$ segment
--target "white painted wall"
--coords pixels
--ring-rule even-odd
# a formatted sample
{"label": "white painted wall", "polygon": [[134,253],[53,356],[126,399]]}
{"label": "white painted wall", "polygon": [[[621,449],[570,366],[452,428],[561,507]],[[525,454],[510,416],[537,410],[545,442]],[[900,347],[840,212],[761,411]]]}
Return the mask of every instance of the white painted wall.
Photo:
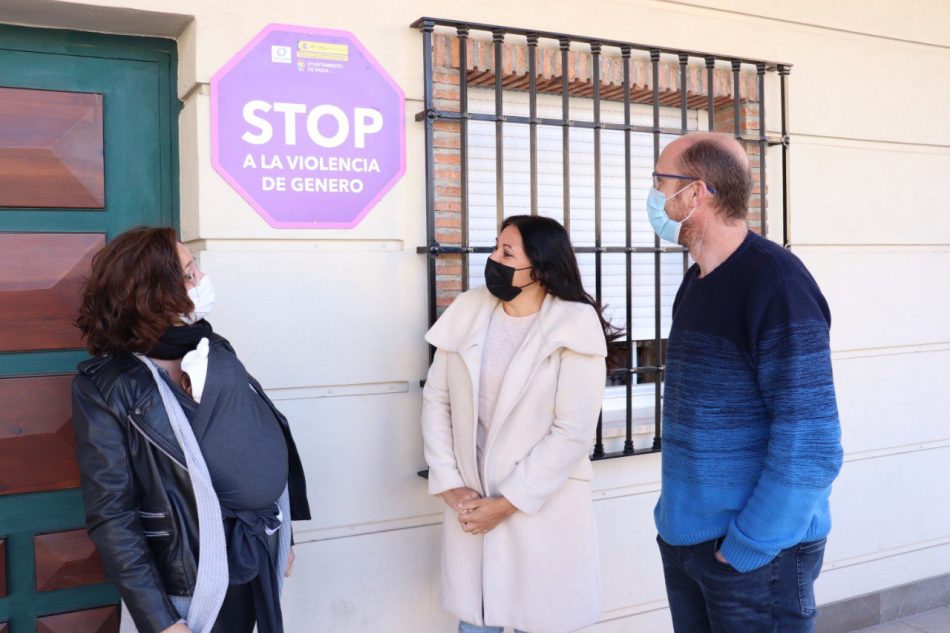
{"label": "white painted wall", "polygon": [[[424,242],[423,127],[412,119],[422,100],[421,35],[408,25],[423,14],[793,62],[789,93],[792,134],[792,245],[820,282],[834,313],[832,344],[847,462],[833,493],[834,526],[818,591],[822,603],[950,572],[950,429],[950,219],[942,189],[950,164],[950,4],[938,0],[805,2],[770,0],[591,0],[581,4],[549,1],[431,0],[325,2],[233,0],[97,0],[95,9],[80,1],[12,0],[0,6],[0,21],[170,35],[180,40],[182,229],[218,286],[220,302],[213,319],[290,417],[308,469],[313,522],[297,525],[297,571],[288,584],[284,610],[289,631],[432,633],[455,630],[438,605],[439,502],[428,498],[415,471],[423,467],[419,430],[420,380],[425,375],[425,261],[414,249]],[[208,83],[213,73],[270,21],[353,30],[407,93],[407,170],[405,176],[360,226],[350,232],[270,229],[211,168]],[[670,631],[652,517],[659,484],[659,455],[597,463],[595,485],[608,609],[595,633]],[[777,191],[777,153],[770,153],[772,191]]]}

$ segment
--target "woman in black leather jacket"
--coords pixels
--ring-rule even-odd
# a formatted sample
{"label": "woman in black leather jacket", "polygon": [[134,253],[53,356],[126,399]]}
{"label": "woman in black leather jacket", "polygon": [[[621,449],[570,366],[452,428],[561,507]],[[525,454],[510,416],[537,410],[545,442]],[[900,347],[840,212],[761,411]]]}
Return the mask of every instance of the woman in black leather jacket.
{"label": "woman in black leather jacket", "polygon": [[214,289],[171,229],[139,227],[118,236],[96,255],[83,289],[77,323],[94,358],[81,363],[73,384],[73,417],[88,531],[103,561],[110,581],[116,584],[139,633],[250,633],[256,624],[259,633],[283,632],[279,595],[283,577],[289,576],[293,558],[289,521],[310,519],[303,469],[287,421],[240,362],[231,346],[204,318],[214,301]]}

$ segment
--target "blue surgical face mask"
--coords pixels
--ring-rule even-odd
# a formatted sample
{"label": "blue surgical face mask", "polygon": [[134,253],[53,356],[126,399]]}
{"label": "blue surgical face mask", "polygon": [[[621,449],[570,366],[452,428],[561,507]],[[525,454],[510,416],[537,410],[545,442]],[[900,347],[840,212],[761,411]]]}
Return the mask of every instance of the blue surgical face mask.
{"label": "blue surgical face mask", "polygon": [[674,221],[668,215],[665,208],[667,201],[678,195],[690,186],[696,182],[694,181],[679,190],[668,198],[661,192],[654,187],[651,188],[647,198],[647,209],[650,222],[653,229],[659,237],[671,243],[678,244],[678,238],[682,224],[686,222],[695,210],[695,206],[682,221]]}

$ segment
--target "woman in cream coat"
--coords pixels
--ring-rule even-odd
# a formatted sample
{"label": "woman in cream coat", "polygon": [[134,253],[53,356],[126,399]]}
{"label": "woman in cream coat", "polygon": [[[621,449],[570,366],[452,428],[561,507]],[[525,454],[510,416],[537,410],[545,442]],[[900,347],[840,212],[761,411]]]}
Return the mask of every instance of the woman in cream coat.
{"label": "woman in cream coat", "polygon": [[590,483],[592,472],[589,454],[602,402],[608,352],[618,353],[609,342],[618,334],[602,317],[600,307],[584,290],[567,231],[557,222],[545,217],[515,216],[506,219],[486,268],[486,286],[460,294],[425,337],[436,350],[424,390],[422,422],[430,492],[445,499],[442,565],[442,599],[445,609],[460,619],[459,633],[500,632],[504,626],[531,633],[566,633],[596,622],[602,608],[597,539]]}

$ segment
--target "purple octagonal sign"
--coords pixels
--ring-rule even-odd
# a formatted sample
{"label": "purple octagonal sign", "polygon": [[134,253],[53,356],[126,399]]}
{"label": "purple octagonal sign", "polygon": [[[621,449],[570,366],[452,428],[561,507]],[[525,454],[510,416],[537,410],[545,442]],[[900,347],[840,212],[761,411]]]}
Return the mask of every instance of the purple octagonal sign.
{"label": "purple octagonal sign", "polygon": [[404,93],[353,34],[342,31],[273,24],[266,27],[212,78],[212,158],[215,169],[274,228],[351,228],[357,225],[405,172],[405,136]]}

